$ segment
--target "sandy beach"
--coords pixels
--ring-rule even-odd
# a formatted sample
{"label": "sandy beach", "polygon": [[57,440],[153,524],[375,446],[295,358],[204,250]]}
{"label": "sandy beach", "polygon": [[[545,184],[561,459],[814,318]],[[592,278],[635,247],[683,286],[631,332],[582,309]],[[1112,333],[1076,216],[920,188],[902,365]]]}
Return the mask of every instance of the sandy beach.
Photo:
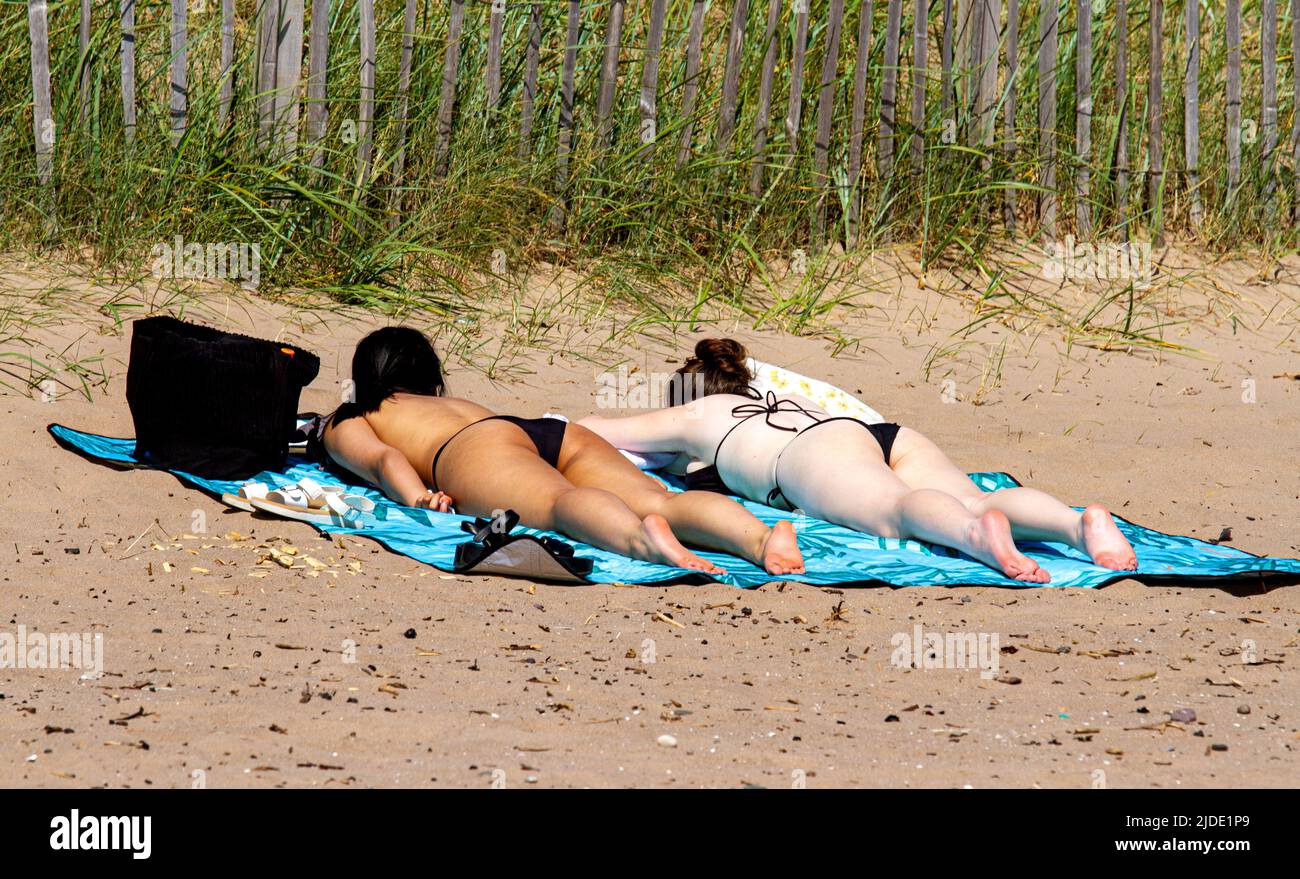
{"label": "sandy beach", "polygon": [[[1099,590],[983,588],[822,588],[775,582],[748,592],[725,586],[561,586],[445,574],[359,538],[325,539],[309,525],[236,513],[162,472],[116,472],[58,448],[45,430],[50,422],[121,437],[133,432],[124,394],[130,317],[167,310],[221,328],[298,342],[321,355],[321,375],[302,395],[301,410],[330,411],[338,402],[355,340],[389,319],[288,297],[273,302],[222,288],[176,294],[153,282],[126,290],[68,266],[39,266],[8,256],[0,264],[6,294],[59,314],[31,319],[32,356],[55,366],[55,384],[28,388],[10,375],[0,403],[0,517],[5,630],[103,634],[103,676],[62,669],[0,672],[0,785],[61,787],[455,786],[460,787],[1144,787],[1295,786],[1300,777],[1300,585],[1117,583]],[[902,254],[859,265],[852,300],[798,335],[718,311],[694,326],[645,328],[552,295],[573,279],[540,271],[512,293],[516,307],[468,324],[409,315],[448,354],[450,392],[517,415],[592,413],[601,371],[671,371],[698,337],[734,334],[758,357],[844,386],[887,416],[930,435],[966,470],[1004,470],[1075,505],[1098,501],[1134,522],[1263,554],[1300,558],[1300,262],[1217,262],[1171,251],[1161,255],[1160,287],[1131,318],[1160,344],[1127,344],[1014,312],[980,323],[982,278],[919,270]],[[970,669],[904,669],[891,662],[894,635],[922,631],[997,633],[997,675]],[[1056,287],[1026,268],[1023,286],[1077,317],[1102,295],[1068,280]],[[271,551],[321,564],[277,565]]]}

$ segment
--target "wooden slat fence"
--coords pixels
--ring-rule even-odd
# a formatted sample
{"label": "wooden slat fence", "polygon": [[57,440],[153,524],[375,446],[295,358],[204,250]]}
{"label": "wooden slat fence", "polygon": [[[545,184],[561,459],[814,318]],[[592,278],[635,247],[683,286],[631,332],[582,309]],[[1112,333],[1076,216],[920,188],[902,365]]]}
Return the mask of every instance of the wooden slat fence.
{"label": "wooden slat fence", "polygon": [[[1245,22],[1241,0],[1226,0],[1221,15],[1207,17],[1195,0],[857,0],[525,0],[309,0],[211,0],[211,11],[194,12],[190,0],[169,0],[167,78],[171,144],[185,150],[197,123],[212,113],[219,133],[248,124],[246,136],[274,160],[320,169],[344,156],[360,199],[382,178],[393,189],[391,226],[396,229],[422,173],[445,178],[454,166],[468,107],[481,108],[518,163],[553,163],[551,222],[561,232],[590,158],[615,157],[626,148],[652,173],[702,173],[725,180],[737,170],[738,188],[761,215],[767,200],[796,189],[811,200],[807,237],[818,246],[831,230],[850,247],[892,219],[901,173],[920,182],[951,147],[979,155],[978,172],[1005,192],[979,208],[1009,231],[1045,237],[1145,234],[1156,241],[1171,227],[1199,235],[1210,207],[1236,211],[1248,189],[1255,209],[1282,223],[1300,223],[1300,0],[1257,0]],[[28,0],[34,176],[56,209],[57,107],[71,107],[74,130],[91,128],[92,73],[100,64],[119,66],[122,148],[138,147],[139,86],[155,73],[138,69],[137,33],[158,23],[140,21],[134,0],[85,0],[57,11],[78,20],[75,78],[52,77],[48,0]],[[378,82],[380,41],[398,52],[395,82]],[[1205,75],[1206,45],[1222,46],[1222,80]],[[326,145],[331,126],[356,121],[346,149]],[[415,108],[434,107],[431,138],[411,127]],[[1181,121],[1164,113],[1169,91],[1182,94]],[[1145,47],[1145,65],[1135,82],[1130,45]],[[425,93],[425,69],[442,71],[435,96]],[[1210,169],[1202,135],[1218,136]],[[96,14],[114,38],[95,41]],[[300,108],[305,104],[304,148],[298,145]],[[238,31],[239,15],[251,13],[251,30]],[[1129,185],[1135,172],[1143,184],[1135,199]],[[429,144],[431,162],[410,153]],[[1165,150],[1165,139],[1181,140],[1182,150]],[[240,33],[252,33],[250,47],[236,45]],[[866,161],[866,143],[874,143],[875,162]]]}

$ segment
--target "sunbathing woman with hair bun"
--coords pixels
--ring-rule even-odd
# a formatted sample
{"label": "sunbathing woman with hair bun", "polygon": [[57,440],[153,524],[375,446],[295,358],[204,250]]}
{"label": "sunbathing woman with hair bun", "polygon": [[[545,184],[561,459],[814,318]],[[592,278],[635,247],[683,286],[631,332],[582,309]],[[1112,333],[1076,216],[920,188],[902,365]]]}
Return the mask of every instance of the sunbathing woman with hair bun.
{"label": "sunbathing woman with hair bun", "polygon": [[619,448],[638,453],[673,452],[690,459],[683,472],[687,488],[730,493],[883,537],[918,539],[960,550],[1016,580],[1047,583],[1050,575],[1016,548],[1015,539],[1062,542],[1086,553],[1095,564],[1114,570],[1136,570],[1136,556],[1105,507],[1093,503],[1081,513],[1038,489],[1019,487],[985,493],[931,441],[915,430],[892,423],[870,424],[856,418],[833,417],[810,400],[794,394],[760,396],[753,388],[745,347],[732,339],[706,339],[696,344],[695,353],[677,372],[682,380],[669,383],[669,408],[625,418],[591,417],[579,422]]}
{"label": "sunbathing woman with hair bun", "polygon": [[770,529],[733,500],[706,492],[673,493],[639,470],[607,442],[588,429],[553,418],[528,419],[496,414],[473,402],[446,396],[440,361],[428,340],[414,328],[390,327],[370,333],[358,344],[351,366],[357,400],[343,405],[325,421],[322,450],[346,469],[381,488],[393,501],[448,512],[454,502],[459,512],[486,517],[501,509],[513,509],[526,527],[552,531],[631,558],[711,573],[723,571],[686,548],[678,539],[747,559],[774,575],[804,572],[792,525],[785,520]]}

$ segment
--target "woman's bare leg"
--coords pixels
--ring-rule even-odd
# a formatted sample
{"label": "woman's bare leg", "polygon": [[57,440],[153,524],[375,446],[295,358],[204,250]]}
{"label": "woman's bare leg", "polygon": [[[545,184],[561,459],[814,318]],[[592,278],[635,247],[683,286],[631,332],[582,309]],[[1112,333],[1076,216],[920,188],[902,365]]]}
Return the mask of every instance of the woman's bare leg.
{"label": "woman's bare leg", "polygon": [[1115,570],[1136,570],[1136,558],[1131,546],[1121,533],[1106,509],[1098,504],[1090,505],[1081,513],[1038,489],[1020,487],[988,492],[981,491],[933,442],[915,430],[901,428],[894,446],[891,464],[896,475],[908,486],[941,490],[959,499],[976,516],[993,509],[1006,515],[1016,539],[1064,542],[1087,554],[1096,564]]}
{"label": "woman's bare leg", "polygon": [[439,466],[440,487],[453,497],[460,512],[490,517],[502,509],[513,509],[527,527],[556,531],[592,545],[636,559],[715,574],[723,571],[685,548],[674,536],[664,518],[655,515],[639,516],[614,494],[600,488],[576,486],[538,457],[535,446],[518,427],[507,422],[489,422],[475,428],[475,435],[458,441],[444,453]]}
{"label": "woman's bare leg", "polygon": [[976,515],[959,500],[942,490],[909,488],[885,463],[878,443],[859,426],[844,421],[817,428],[815,443],[810,439],[790,445],[782,456],[778,473],[785,496],[807,514],[879,536],[917,539],[958,549],[1012,578],[1027,582],[1049,582],[1050,575],[1015,547],[1007,517],[995,509]]}
{"label": "woman's bare leg", "polygon": [[771,529],[734,501],[720,494],[696,491],[671,493],[651,477],[640,471],[620,453],[597,435],[579,425],[569,425],[559,463],[565,477],[577,486],[599,486],[618,496],[639,516],[660,515],[668,522],[673,532],[684,541],[728,553],[746,559],[776,575],[804,573],[804,566],[793,527],[784,520]]}

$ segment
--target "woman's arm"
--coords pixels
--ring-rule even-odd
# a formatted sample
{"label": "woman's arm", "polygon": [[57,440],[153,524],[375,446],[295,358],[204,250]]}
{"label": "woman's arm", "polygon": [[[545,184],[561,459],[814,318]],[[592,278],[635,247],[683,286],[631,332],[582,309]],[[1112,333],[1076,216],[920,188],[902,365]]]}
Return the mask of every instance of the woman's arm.
{"label": "woman's arm", "polygon": [[579,421],[579,424],[595,432],[616,448],[634,452],[689,452],[689,441],[685,429],[685,421],[694,414],[693,403],[685,405],[656,410],[637,415],[618,417],[590,416]]}
{"label": "woman's arm", "polygon": [[423,507],[445,512],[451,508],[452,500],[447,495],[430,491],[408,459],[398,450],[382,442],[364,418],[350,418],[336,425],[332,425],[325,431],[324,444],[332,458],[354,474],[377,486],[390,498],[406,506]]}

